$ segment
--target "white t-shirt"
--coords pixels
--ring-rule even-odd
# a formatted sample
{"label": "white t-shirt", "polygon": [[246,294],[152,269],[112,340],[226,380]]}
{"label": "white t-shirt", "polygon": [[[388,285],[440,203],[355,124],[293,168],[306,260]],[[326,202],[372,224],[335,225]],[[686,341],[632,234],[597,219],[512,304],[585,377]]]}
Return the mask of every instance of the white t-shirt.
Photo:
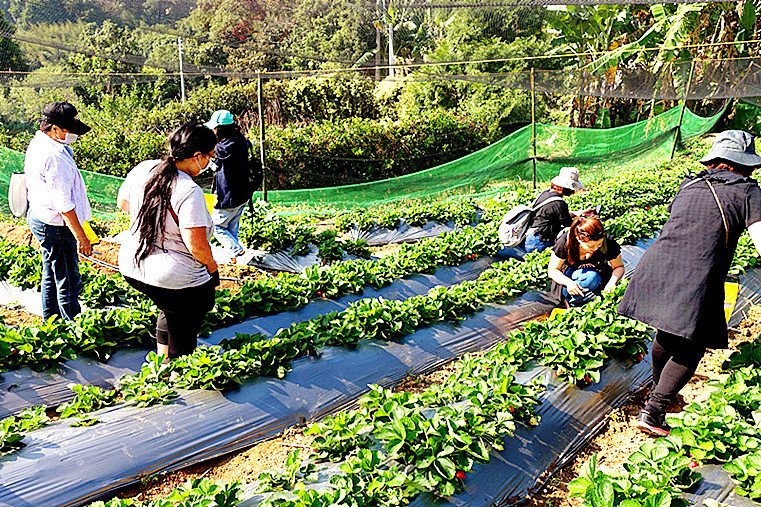
{"label": "white t-shirt", "polygon": [[165,218],[163,237],[152,251],[137,265],[135,261],[135,254],[139,245],[139,237],[136,218],[144,200],[145,192],[144,188],[154,169],[161,161],[151,160],[140,163],[130,172],[122,185],[121,194],[128,199],[130,206],[130,227],[129,234],[122,244],[119,253],[119,262],[120,270],[123,275],[153,286],[169,289],[180,289],[202,285],[210,280],[210,276],[205,266],[194,258],[182,239],[180,229],[206,227],[208,240],[212,238],[212,221],[208,211],[202,189],[185,173],[179,172],[173,185],[170,201],[179,223],[168,212]]}

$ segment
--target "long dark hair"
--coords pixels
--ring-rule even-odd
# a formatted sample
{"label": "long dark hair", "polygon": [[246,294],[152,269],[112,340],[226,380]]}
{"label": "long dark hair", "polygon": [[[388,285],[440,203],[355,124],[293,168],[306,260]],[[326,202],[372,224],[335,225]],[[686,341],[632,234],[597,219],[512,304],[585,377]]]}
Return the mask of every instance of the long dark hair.
{"label": "long dark hair", "polygon": [[174,183],[179,171],[175,162],[188,159],[198,152],[209,153],[214,150],[217,140],[213,131],[200,122],[194,121],[183,125],[171,133],[168,140],[170,152],[153,170],[151,175],[145,185],[145,194],[143,202],[136,219],[139,236],[139,245],[135,255],[136,264],[148,256],[157,246],[158,241],[163,238],[167,216],[171,207],[171,197]]}
{"label": "long dark hair", "polygon": [[595,216],[585,217],[581,216],[574,219],[570,227],[567,240],[567,263],[572,266],[578,264],[579,260],[579,244],[578,235],[587,237],[593,240],[597,239],[604,238],[604,227],[600,219]]}

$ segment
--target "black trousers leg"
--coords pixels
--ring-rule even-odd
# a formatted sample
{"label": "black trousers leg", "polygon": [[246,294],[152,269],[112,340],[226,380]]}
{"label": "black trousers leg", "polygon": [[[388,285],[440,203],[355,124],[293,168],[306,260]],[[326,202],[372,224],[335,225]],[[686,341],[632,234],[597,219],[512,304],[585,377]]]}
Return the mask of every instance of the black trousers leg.
{"label": "black trousers leg", "polygon": [[[646,406],[646,410],[652,413],[663,413],[668,405],[674,401],[676,396],[692,377],[705,353],[706,349],[705,345],[692,340],[667,333],[658,330],[653,348],[654,356],[653,375],[657,380]],[[660,367],[660,372],[655,371]]]}
{"label": "black trousers leg", "polygon": [[215,299],[215,284],[213,280],[199,286],[180,289],[169,289],[148,285],[136,280],[125,277],[128,283],[151,299],[160,310],[157,322],[156,338],[158,343],[169,347],[169,358],[174,358],[192,353],[196,347],[198,334],[207,313],[214,307]]}

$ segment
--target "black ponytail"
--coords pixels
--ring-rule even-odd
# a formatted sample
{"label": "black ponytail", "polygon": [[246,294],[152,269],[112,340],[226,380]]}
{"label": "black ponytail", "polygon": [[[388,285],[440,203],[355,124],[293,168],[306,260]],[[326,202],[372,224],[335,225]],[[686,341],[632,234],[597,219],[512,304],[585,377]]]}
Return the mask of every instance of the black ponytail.
{"label": "black ponytail", "polygon": [[136,217],[139,243],[135,256],[136,264],[146,258],[158,245],[163,238],[167,217],[170,213],[171,205],[171,197],[178,172],[176,162],[190,158],[197,152],[206,153],[213,151],[217,140],[215,134],[207,127],[199,122],[190,122],[183,125],[170,134],[169,139],[170,154],[154,168],[151,175],[145,185],[145,193],[142,205]]}

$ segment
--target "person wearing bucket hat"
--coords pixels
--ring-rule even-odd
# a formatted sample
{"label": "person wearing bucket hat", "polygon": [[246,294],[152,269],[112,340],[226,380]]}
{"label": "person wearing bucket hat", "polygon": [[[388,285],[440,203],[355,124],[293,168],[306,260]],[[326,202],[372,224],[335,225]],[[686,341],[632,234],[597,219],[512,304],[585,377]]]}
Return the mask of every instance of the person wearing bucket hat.
{"label": "person wearing bucket hat", "polygon": [[43,265],[41,285],[43,316],[46,320],[54,314],[69,321],[82,310],[78,300],[81,283],[78,265],[78,253],[88,256],[92,254],[92,246],[82,226],[83,222],[91,219],[91,211],[83,178],[76,165],[70,145],[79,136],[88,133],[91,128],[78,119],[76,107],[66,102],[55,102],[45,105],[39,129],[28,146],[24,164],[28,203],[27,221],[32,232],[41,245]]}
{"label": "person wearing bucket hat", "polygon": [[620,314],[642,322],[657,329],[652,349],[653,388],[636,424],[643,431],[660,436],[669,435],[670,429],[665,422],[666,409],[692,377],[707,348],[726,348],[728,344],[727,325],[724,312],[724,285],[740,235],[747,229],[757,249],[761,254],[761,190],[755,180],[750,177],[754,169],[761,166],[761,157],[756,154],[753,136],[744,131],[728,130],[717,135],[710,150],[700,161],[707,167],[696,175],[687,175],[668,208],[670,215],[659,236],[641,258],[618,308]]}
{"label": "person wearing bucket hat", "polygon": [[238,234],[240,220],[246,205],[250,200],[256,188],[251,184],[249,155],[251,144],[236,124],[233,114],[226,110],[215,111],[206,126],[213,129],[219,140],[215,150],[216,161],[213,190],[218,199],[212,212],[212,219],[214,226],[214,235],[221,245],[227,249],[233,262],[247,264],[253,258],[253,251],[245,249],[240,242]]}
{"label": "person wearing bucket hat", "polygon": [[[573,219],[578,213],[571,212],[563,198],[571,195],[575,192],[584,188],[579,179],[579,170],[575,167],[562,167],[558,175],[551,180],[550,188],[541,193],[532,205],[533,208],[538,208],[532,219],[526,234],[524,246],[525,252],[542,251],[555,244],[558,234],[565,228],[570,226]],[[544,203],[551,199],[553,201]]]}

